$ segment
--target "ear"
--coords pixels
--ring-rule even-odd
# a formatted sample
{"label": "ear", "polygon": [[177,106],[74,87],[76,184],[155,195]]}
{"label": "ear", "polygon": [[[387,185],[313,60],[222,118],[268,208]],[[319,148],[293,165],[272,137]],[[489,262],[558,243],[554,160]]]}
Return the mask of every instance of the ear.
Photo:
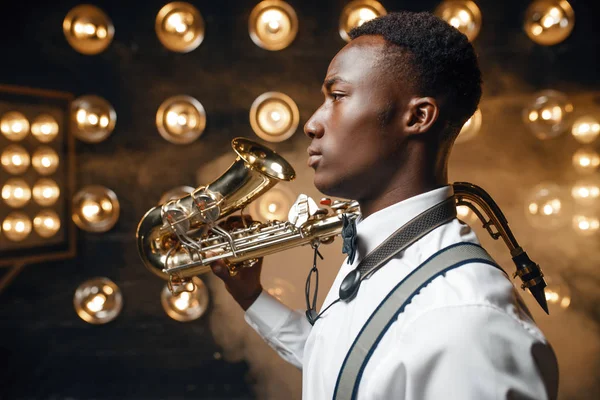
{"label": "ear", "polygon": [[431,97],[424,97],[420,98],[412,98],[409,102],[402,122],[404,123],[403,130],[409,134],[420,134],[429,131],[437,120],[439,115],[439,108],[436,100]]}

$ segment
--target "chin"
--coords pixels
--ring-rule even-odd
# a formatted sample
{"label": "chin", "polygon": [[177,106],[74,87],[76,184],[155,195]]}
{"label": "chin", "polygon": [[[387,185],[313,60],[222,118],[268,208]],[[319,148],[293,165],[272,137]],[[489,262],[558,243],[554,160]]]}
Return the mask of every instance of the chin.
{"label": "chin", "polygon": [[339,180],[332,179],[331,177],[328,178],[322,174],[316,172],[313,181],[314,185],[319,191],[327,196],[336,197],[346,199],[350,199],[354,200],[357,194],[357,190],[351,190],[351,188],[347,188],[343,181]]}

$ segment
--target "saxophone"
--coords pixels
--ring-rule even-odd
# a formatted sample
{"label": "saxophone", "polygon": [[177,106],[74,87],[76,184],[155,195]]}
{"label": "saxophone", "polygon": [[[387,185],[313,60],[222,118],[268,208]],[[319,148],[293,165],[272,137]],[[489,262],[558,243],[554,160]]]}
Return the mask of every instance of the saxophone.
{"label": "saxophone", "polygon": [[[193,290],[193,277],[210,271],[210,264],[217,260],[223,260],[232,276],[242,268],[252,267],[261,257],[299,246],[308,245],[312,247],[331,243],[342,230],[342,215],[353,220],[360,215],[359,203],[354,201],[323,199],[318,204],[306,194],[300,194],[290,209],[287,221],[247,222],[243,215],[244,207],[281,181],[292,181],[295,177],[295,170],[285,159],[272,150],[247,138],[234,138],[231,144],[237,156],[229,168],[210,184],[196,188],[192,193],[179,199],[171,200],[148,211],[139,222],[136,234],[138,252],[145,266],[154,274],[167,281],[168,288],[174,293]],[[457,205],[467,206],[475,213],[493,239],[502,238],[509,249],[516,268],[513,278],[519,277],[522,281],[521,288],[529,290],[547,314],[548,310],[544,289],[546,285],[541,268],[531,260],[515,239],[502,212],[492,198],[482,188],[467,182],[457,182],[452,184]],[[227,227],[225,218],[238,210],[243,214],[236,227]]]}

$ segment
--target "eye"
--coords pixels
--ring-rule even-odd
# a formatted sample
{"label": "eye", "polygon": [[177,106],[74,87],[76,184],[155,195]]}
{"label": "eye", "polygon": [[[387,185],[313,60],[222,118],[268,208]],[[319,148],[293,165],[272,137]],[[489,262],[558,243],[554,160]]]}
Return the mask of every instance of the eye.
{"label": "eye", "polygon": [[334,101],[338,101],[340,98],[344,97],[344,95],[340,93],[331,93],[330,95]]}

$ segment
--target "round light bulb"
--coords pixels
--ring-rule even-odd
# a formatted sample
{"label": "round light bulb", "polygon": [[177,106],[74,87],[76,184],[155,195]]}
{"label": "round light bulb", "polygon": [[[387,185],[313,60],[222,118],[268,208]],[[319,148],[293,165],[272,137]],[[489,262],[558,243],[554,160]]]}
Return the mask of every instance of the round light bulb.
{"label": "round light bulb", "polygon": [[33,191],[33,197],[35,202],[40,205],[45,207],[54,205],[59,197],[60,193],[60,189],[54,180],[45,178],[41,178],[34,184]]}
{"label": "round light bulb", "polygon": [[188,144],[198,139],[202,134],[206,126],[206,114],[203,106],[198,100],[190,96],[181,95],[170,97],[161,104],[156,115],[156,126],[161,136],[168,141],[175,144]]}
{"label": "round light bulb", "polygon": [[111,20],[102,10],[95,6],[87,4],[77,6],[70,10],[63,21],[63,32],[68,43],[78,52],[87,55],[93,55],[103,52],[110,44],[114,35],[114,27]]}
{"label": "round light bulb", "polygon": [[571,205],[568,194],[559,186],[553,183],[540,183],[532,189],[527,197],[525,207],[525,212],[527,219],[532,226],[542,229],[554,229],[564,225],[567,221],[569,212]]}
{"label": "round light bulb", "polygon": [[36,171],[41,175],[48,175],[53,174],[57,170],[59,163],[59,158],[57,153],[51,148],[46,146],[42,146],[33,154],[32,159],[32,164]]}
{"label": "round light bulb", "polygon": [[339,33],[342,38],[349,43],[350,39],[349,33],[354,28],[361,26],[368,21],[387,14],[386,9],[378,1],[370,0],[355,0],[346,5],[342,11],[339,22]]}
{"label": "round light bulb", "polygon": [[28,119],[21,113],[12,111],[14,112],[6,112],[0,119],[0,130],[4,136],[8,139],[12,141],[18,141],[22,140],[26,137],[29,132],[30,126]]}
{"label": "round light bulb", "polygon": [[98,277],[100,278],[94,278],[84,282],[76,289],[73,300],[75,310],[80,318],[85,321],[92,324],[105,324],[115,319],[121,313],[123,302],[122,294],[118,286],[113,282],[106,278]]}
{"label": "round light bulb", "polygon": [[44,238],[49,238],[53,236],[57,233],[61,226],[60,219],[58,215],[55,211],[51,210],[41,210],[34,218],[33,223],[34,229],[38,235]]}
{"label": "round light bulb", "polygon": [[547,90],[536,93],[533,99],[530,103],[523,111],[523,119],[525,123],[531,131],[538,139],[543,140],[551,139],[560,135],[567,130],[568,130],[572,122],[572,118],[574,107],[567,97],[563,93],[552,90]]}
{"label": "round light bulb", "polygon": [[480,31],[482,22],[481,13],[478,7],[473,1],[459,0],[448,0],[441,2],[434,12],[439,17],[443,19],[462,33],[466,35],[470,42],[476,38]]}
{"label": "round light bulb", "polygon": [[72,113],[75,124],[74,133],[77,138],[88,143],[98,143],[106,139],[114,130],[116,123],[116,113],[111,104],[101,97],[93,95],[87,95],[76,98],[72,104]]}
{"label": "round light bulb", "polygon": [[264,49],[274,51],[281,50],[287,47],[292,43],[296,36],[298,28],[298,22],[296,14],[294,10],[288,3],[278,0],[267,0],[259,3],[252,11],[249,18],[249,34],[253,42],[258,46]]}
{"label": "round light bulb", "polygon": [[22,146],[18,145],[10,145],[5,148],[0,157],[2,165],[5,170],[11,174],[18,175],[24,173],[28,168],[30,164],[30,157],[27,151]]}
{"label": "round light bulb", "polygon": [[600,183],[598,179],[586,179],[577,181],[571,188],[571,195],[574,200],[579,204],[584,205],[591,205],[596,203],[600,197]]}
{"label": "round light bulb", "polygon": [[28,203],[31,198],[31,190],[28,184],[22,179],[16,178],[8,179],[2,188],[2,197],[6,204],[14,208],[19,208],[24,206]]}
{"label": "round light bulb", "polygon": [[289,211],[294,202],[295,198],[292,192],[286,186],[277,186],[264,193],[264,194],[255,201],[250,204],[249,212],[254,221],[287,221]]}
{"label": "round light bulb", "polygon": [[97,185],[91,185],[83,188],[74,195],[73,200],[73,220],[79,228],[89,232],[105,232],[111,229],[115,225],[118,220],[120,211],[120,205],[116,195],[113,191],[105,187]]}
{"label": "round light bulb", "polygon": [[173,319],[182,322],[186,322],[198,319],[207,311],[209,303],[209,293],[207,288],[203,281],[197,277],[192,277],[193,287],[193,291],[184,291],[178,294],[173,294],[166,284],[161,293],[161,303],[166,313]]}
{"label": "round light bulb", "polygon": [[572,127],[571,132],[573,136],[577,141],[581,143],[588,144],[592,142],[597,138],[600,133],[600,124],[596,118],[589,116],[585,116],[580,118],[579,118],[574,122]]}
{"label": "round light bulb", "polygon": [[572,226],[576,233],[582,236],[591,236],[597,233],[600,227],[600,221],[597,216],[593,213],[585,214],[579,213],[574,215],[572,221]]}
{"label": "round light bulb", "polygon": [[21,212],[12,212],[5,218],[2,224],[2,231],[5,236],[10,240],[14,242],[18,242],[23,240],[27,238],[31,232],[32,226],[30,218],[25,214]]}
{"label": "round light bulb", "polygon": [[155,22],[155,29],[157,36],[162,44],[169,50],[182,53],[188,53],[195,49],[202,43],[205,33],[204,21],[201,14],[192,4],[185,2],[174,2],[166,4],[158,13]]}
{"label": "round light bulb", "polygon": [[574,12],[568,1],[564,0],[536,0],[531,3],[525,13],[524,29],[529,38],[538,44],[548,46],[557,44],[565,40],[573,30],[575,17]]}
{"label": "round light bulb", "polygon": [[546,274],[544,278],[547,285],[544,290],[550,316],[557,315],[567,309],[571,303],[571,292],[567,284],[561,277],[556,274],[551,274],[553,275]]}
{"label": "round light bulb", "polygon": [[59,130],[59,126],[55,118],[51,116],[46,114],[42,114],[34,119],[31,125],[31,132],[34,137],[39,141],[43,143],[48,143],[54,140],[58,134]]}
{"label": "round light bulb", "polygon": [[253,130],[261,139],[271,142],[281,142],[290,138],[296,132],[299,122],[299,111],[295,102],[288,96],[282,93],[276,92],[268,92],[259,96],[253,103],[250,110],[250,122]]}
{"label": "round light bulb", "polygon": [[596,171],[600,163],[600,155],[594,150],[590,148],[583,148],[576,151],[573,156],[572,161],[574,167],[579,173],[586,174],[590,174]]}

